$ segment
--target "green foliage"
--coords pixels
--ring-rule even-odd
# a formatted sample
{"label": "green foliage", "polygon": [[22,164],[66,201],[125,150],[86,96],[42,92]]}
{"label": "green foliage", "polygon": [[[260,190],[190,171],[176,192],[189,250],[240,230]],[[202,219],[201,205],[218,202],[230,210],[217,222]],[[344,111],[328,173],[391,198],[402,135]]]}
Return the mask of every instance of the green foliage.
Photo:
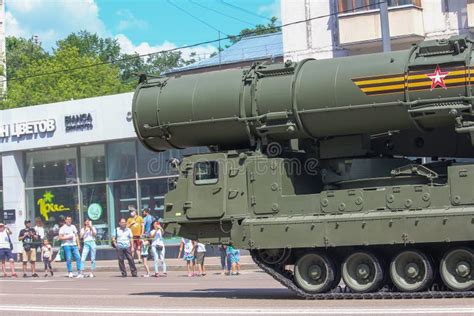
{"label": "green foliage", "polygon": [[[241,30],[238,35],[234,36],[230,36],[229,38],[231,45],[225,45],[225,48],[228,48],[239,41],[244,37],[260,35],[274,33],[281,31],[281,27],[277,26],[276,23],[278,19],[276,17],[272,17],[270,22],[266,25],[261,24],[257,24],[254,28],[246,28]],[[224,48],[219,47],[217,52],[212,53],[210,57],[213,57],[224,50]]]}
{"label": "green foliage", "polygon": [[[32,39],[6,37],[7,91],[4,100],[0,100],[0,109],[11,108],[76,99],[133,91],[138,81],[137,74],[144,73],[155,75],[161,75],[170,69],[194,63],[196,54],[191,54],[189,59],[185,60],[180,51],[165,52],[145,57],[140,57],[136,54],[122,54],[120,46],[114,38],[102,38],[87,31],[81,31],[69,35],[56,43],[56,48],[50,53],[46,52],[41,46]],[[72,68],[82,68],[69,71],[63,71]],[[81,66],[95,65],[89,68]]]}
{"label": "green foliage", "polygon": [[277,19],[276,17],[272,17],[270,22],[266,25],[260,24],[257,25],[253,28],[246,28],[241,30],[237,36],[231,36],[230,39],[231,43],[234,44],[241,40],[243,38],[249,36],[253,36],[273,33],[278,32],[280,31],[280,27],[276,25]]}
{"label": "green foliage", "polygon": [[108,38],[100,38],[97,34],[93,34],[84,30],[77,33],[72,33],[64,39],[57,41],[57,49],[61,49],[70,46],[78,48],[80,56],[98,57],[101,61],[108,62],[114,61],[120,58],[121,49],[116,39]]}
{"label": "green foliage", "polygon": [[[154,75],[160,75],[169,70],[178,67],[186,65],[192,61],[184,61],[179,51],[174,51],[172,52],[167,52],[156,54],[146,57],[141,57],[137,54],[126,54],[122,55],[122,59],[119,64],[121,71],[121,77],[123,82],[129,82],[136,78],[135,74],[144,73]],[[134,82],[136,85],[136,80]]]}
{"label": "green foliage", "polygon": [[17,71],[25,67],[35,61],[50,57],[48,53],[44,51],[42,47],[34,42],[32,39],[17,38],[17,37],[10,36],[6,38],[6,48],[7,80],[8,80],[17,76]]}
{"label": "green foliage", "polygon": [[[86,56],[81,56],[78,48],[72,46],[62,45],[62,47],[56,50],[54,55],[49,57],[33,61],[21,68],[16,70],[17,79],[8,82],[7,98],[2,105],[3,108],[11,108],[39,104],[57,102],[66,100],[77,99],[119,93],[127,91],[127,87],[119,80],[119,69],[116,65],[105,64],[93,66],[65,72],[61,72],[63,70],[77,67],[79,65],[93,65],[101,62],[100,57]],[[55,74],[35,77],[35,74],[50,73],[52,72],[59,72]]]}

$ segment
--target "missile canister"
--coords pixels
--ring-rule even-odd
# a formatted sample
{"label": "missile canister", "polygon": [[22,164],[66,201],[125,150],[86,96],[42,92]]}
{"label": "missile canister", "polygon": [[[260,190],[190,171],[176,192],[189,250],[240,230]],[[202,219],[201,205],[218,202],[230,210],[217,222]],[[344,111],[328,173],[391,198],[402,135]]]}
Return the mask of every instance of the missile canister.
{"label": "missile canister", "polygon": [[133,104],[134,125],[140,140],[149,148],[157,151],[173,148],[216,145],[234,148],[254,146],[259,141],[264,142],[360,134],[371,135],[388,131],[413,129],[428,130],[451,125],[459,132],[472,133],[472,90],[471,86],[473,69],[471,56],[472,42],[464,37],[453,37],[448,40],[426,41],[414,46],[409,50],[322,60],[307,59],[297,63],[288,61],[283,64],[257,64],[248,69],[236,69],[182,76],[146,79],[136,89]]}

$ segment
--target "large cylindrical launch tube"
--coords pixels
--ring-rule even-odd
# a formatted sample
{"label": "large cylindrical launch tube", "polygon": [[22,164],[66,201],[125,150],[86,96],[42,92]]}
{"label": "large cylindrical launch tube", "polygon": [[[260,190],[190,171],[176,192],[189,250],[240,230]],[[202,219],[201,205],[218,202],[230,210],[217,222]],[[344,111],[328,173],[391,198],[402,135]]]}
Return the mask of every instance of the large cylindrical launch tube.
{"label": "large cylindrical launch tube", "polygon": [[425,130],[448,126],[463,128],[463,120],[472,116],[472,96],[471,83],[474,79],[471,73],[471,42],[462,36],[442,41],[425,41],[409,50],[322,60],[307,59],[297,63],[289,62],[282,64],[260,64],[247,69],[237,69],[183,76],[148,79],[137,87],[133,103],[134,126],[141,141],[148,147],[154,150],[200,146],[220,145],[229,148],[251,147],[259,141],[263,142],[360,134],[375,134],[389,131],[414,129]]}

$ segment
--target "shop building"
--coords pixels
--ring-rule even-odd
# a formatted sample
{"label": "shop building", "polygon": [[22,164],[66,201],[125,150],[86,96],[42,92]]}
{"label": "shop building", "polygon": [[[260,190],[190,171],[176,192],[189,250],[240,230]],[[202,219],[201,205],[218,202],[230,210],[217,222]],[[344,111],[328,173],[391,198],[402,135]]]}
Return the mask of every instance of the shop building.
{"label": "shop building", "polygon": [[[205,152],[208,148],[197,148],[182,150],[171,150],[159,153],[149,151],[137,141],[132,122],[131,106],[133,93],[121,94],[0,111],[0,193],[0,219],[4,220],[16,235],[22,227],[25,219],[40,219],[44,224],[46,237],[54,242],[61,216],[71,215],[75,224],[81,226],[84,218],[91,218],[98,231],[99,246],[109,247],[111,232],[120,218],[129,216],[129,207],[133,206],[139,209],[149,208],[156,217],[162,217],[164,198],[170,182],[176,173],[167,161],[171,158],[180,158],[185,154],[196,152]],[[15,251],[21,246],[16,242]]]}

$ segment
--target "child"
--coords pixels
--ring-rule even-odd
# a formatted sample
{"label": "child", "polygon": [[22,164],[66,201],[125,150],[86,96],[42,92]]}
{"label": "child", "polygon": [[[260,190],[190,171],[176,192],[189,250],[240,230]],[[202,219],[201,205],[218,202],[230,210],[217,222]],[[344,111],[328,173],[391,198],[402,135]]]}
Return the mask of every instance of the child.
{"label": "child", "polygon": [[233,245],[228,245],[226,249],[226,252],[228,256],[228,262],[230,262],[232,269],[231,275],[239,275],[240,273],[240,250],[236,249],[235,249]]}
{"label": "child", "polygon": [[51,264],[52,254],[52,247],[47,239],[43,240],[43,245],[41,249],[41,257],[44,264],[45,270],[45,275],[43,276],[47,277],[48,275],[48,269],[52,277],[54,275]]}
{"label": "child", "polygon": [[148,266],[148,262],[147,262],[149,254],[150,242],[148,239],[144,239],[143,241],[143,245],[141,251],[141,257],[143,261],[143,264],[146,270],[146,274],[143,275],[143,277],[150,277],[150,271]]}
{"label": "child", "polygon": [[183,249],[184,251],[183,259],[186,261],[187,267],[188,277],[193,277],[195,274],[195,259],[193,251],[194,249],[194,241],[188,239],[182,238],[181,240],[178,257],[180,259]]}
{"label": "child", "polygon": [[199,242],[200,241],[196,241],[194,248],[196,249],[193,251],[196,255],[196,261],[199,271],[198,276],[205,276],[206,274],[205,265],[204,267],[204,262],[206,254],[206,248],[204,244]]}

